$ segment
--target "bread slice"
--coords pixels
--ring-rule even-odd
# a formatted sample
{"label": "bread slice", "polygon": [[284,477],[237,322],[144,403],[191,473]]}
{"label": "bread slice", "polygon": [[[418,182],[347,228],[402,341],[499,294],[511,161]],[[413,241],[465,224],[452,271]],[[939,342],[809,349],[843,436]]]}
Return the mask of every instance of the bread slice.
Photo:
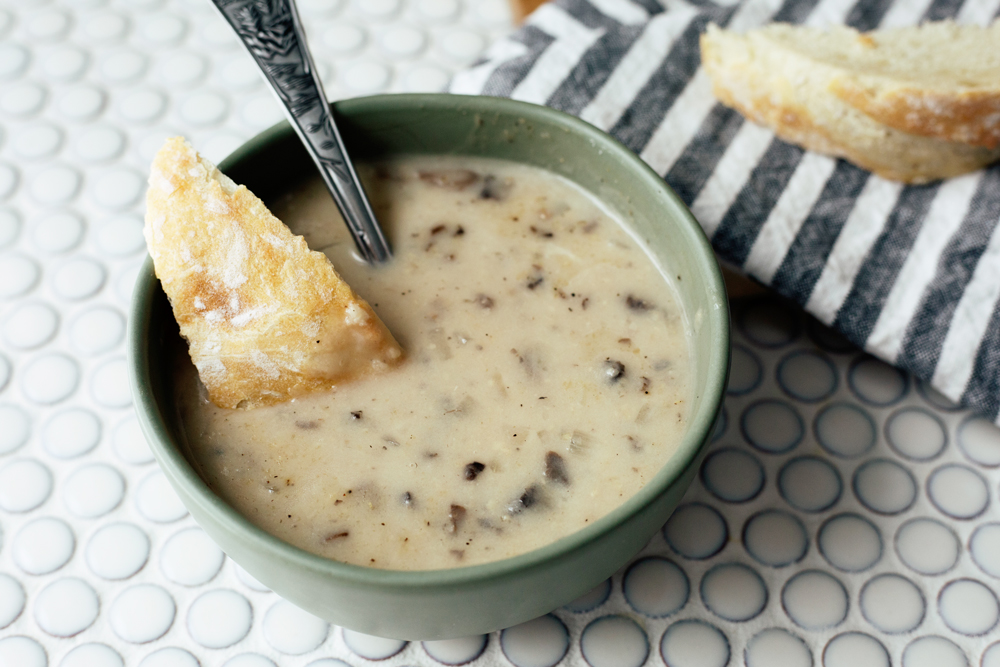
{"label": "bread slice", "polygon": [[991,148],[1000,146],[1000,20],[987,27],[942,21],[908,27],[860,34],[847,28],[831,31],[825,39],[810,31],[785,31],[781,38],[786,48],[810,55],[814,59],[839,70],[831,82],[831,90],[850,104],[881,123],[910,133]]}
{"label": "bread slice", "polygon": [[403,360],[402,350],[368,304],[341,280],[324,254],[310,250],[302,237],[293,235],[245,186],[238,186],[180,137],[169,139],[154,158],[150,174],[144,233],[157,275],[167,295],[193,361],[213,403],[224,408],[251,407],[276,403],[388,369]]}
{"label": "bread slice", "polygon": [[[805,47],[812,39],[817,45],[829,41],[851,41],[852,47],[843,52],[853,54],[869,47],[863,45],[870,37],[842,27],[828,31],[782,24],[774,24],[742,35],[710,25],[701,38],[702,64],[712,81],[714,93],[723,103],[736,109],[752,120],[772,128],[779,137],[815,151],[844,158],[883,177],[910,183],[919,183],[956,176],[982,167],[1000,158],[1000,150],[905,132],[880,122],[851,104],[834,89],[834,81],[843,79],[844,68],[816,58]],[[817,46],[815,53],[828,53],[824,48]]]}

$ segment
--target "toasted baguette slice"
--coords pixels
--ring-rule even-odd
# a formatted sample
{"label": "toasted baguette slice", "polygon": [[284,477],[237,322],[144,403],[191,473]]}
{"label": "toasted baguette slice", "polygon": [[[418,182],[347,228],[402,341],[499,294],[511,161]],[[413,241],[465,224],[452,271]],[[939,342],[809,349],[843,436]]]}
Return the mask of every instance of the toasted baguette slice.
{"label": "toasted baguette slice", "polygon": [[371,308],[339,277],[325,255],[310,250],[302,237],[293,235],[245,186],[238,186],[198,153],[182,138],[171,138],[155,157],[150,174],[144,233],[156,273],[168,297],[194,363],[213,403],[224,408],[249,407],[272,404],[384,370],[401,362],[402,350]]}
{"label": "toasted baguette slice", "polygon": [[[812,34],[818,43],[824,33],[813,29],[774,24],[740,35],[710,25],[701,38],[702,62],[712,81],[714,93],[723,103],[736,109],[752,120],[772,128],[778,136],[808,149],[844,158],[883,177],[910,183],[920,183],[959,175],[982,167],[1000,158],[1000,150],[912,134],[885,125],[850,104],[833,90],[832,82],[842,76],[842,69],[788,47],[785,35],[801,31],[804,44]],[[845,27],[830,33],[856,35]]]}

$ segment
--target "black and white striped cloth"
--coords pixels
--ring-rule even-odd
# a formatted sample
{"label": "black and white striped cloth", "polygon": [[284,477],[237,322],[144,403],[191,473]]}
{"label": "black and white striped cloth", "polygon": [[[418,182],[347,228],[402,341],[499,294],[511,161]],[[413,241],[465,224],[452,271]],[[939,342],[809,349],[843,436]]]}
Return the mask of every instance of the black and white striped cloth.
{"label": "black and white striped cloth", "polygon": [[610,132],[661,174],[694,212],[720,257],[777,290],[869,352],[926,380],[950,399],[973,407],[997,421],[1000,397],[1000,166],[951,180],[920,186],[904,186],[878,177],[842,161],[811,153],[783,142],[715,101],[700,63],[698,38],[710,21],[740,31],[776,20],[820,26],[842,23],[864,30],[949,18],[986,25],[998,15],[1000,0],[748,0],[728,2],[658,0],[557,0],[538,9],[522,29],[491,47],[482,61],[453,79],[451,92],[504,96],[559,108]]}

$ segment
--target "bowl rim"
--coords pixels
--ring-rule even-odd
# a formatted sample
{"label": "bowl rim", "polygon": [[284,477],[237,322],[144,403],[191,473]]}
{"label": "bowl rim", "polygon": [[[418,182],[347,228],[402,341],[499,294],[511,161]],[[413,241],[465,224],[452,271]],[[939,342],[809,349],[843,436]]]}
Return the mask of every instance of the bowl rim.
{"label": "bowl rim", "polygon": [[[502,580],[548,563],[557,562],[579,552],[655,502],[696,460],[710,437],[723,402],[730,360],[730,328],[727,299],[720,268],[702,228],[676,193],[645,162],[613,137],[580,119],[552,108],[504,98],[437,93],[376,95],[335,102],[334,109],[356,115],[395,106],[409,109],[453,111],[457,104],[471,113],[509,113],[582,135],[597,150],[608,153],[634,166],[634,177],[665,200],[664,216],[682,228],[690,252],[699,255],[709,304],[704,317],[714,339],[710,347],[714,352],[707,363],[705,389],[694,412],[689,417],[690,425],[674,454],[636,494],[591,524],[564,537],[526,553],[487,563],[432,570],[393,570],[368,567],[336,561],[293,546],[257,527],[213,492],[194,469],[171,436],[166,419],[155,399],[149,381],[150,355],[150,318],[156,292],[161,288],[154,274],[151,258],[147,255],[135,283],[128,323],[128,370],[135,410],[141,428],[161,468],[173,485],[183,485],[191,502],[252,541],[257,550],[296,567],[326,575],[358,587],[403,590],[456,587]],[[294,132],[284,120],[258,134],[240,146],[218,165],[223,171],[274,142],[286,141]]]}

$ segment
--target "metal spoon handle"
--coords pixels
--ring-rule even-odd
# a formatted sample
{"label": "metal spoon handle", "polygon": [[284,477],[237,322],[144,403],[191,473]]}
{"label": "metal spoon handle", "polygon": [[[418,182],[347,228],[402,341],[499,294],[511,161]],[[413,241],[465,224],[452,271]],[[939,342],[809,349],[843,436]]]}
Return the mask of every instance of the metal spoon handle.
{"label": "metal spoon handle", "polygon": [[233,28],[271,85],[285,109],[286,115],[318,167],[322,176],[350,230],[361,256],[370,263],[378,263],[391,259],[391,248],[376,219],[339,134],[306,43],[304,32],[293,0],[212,0]]}

